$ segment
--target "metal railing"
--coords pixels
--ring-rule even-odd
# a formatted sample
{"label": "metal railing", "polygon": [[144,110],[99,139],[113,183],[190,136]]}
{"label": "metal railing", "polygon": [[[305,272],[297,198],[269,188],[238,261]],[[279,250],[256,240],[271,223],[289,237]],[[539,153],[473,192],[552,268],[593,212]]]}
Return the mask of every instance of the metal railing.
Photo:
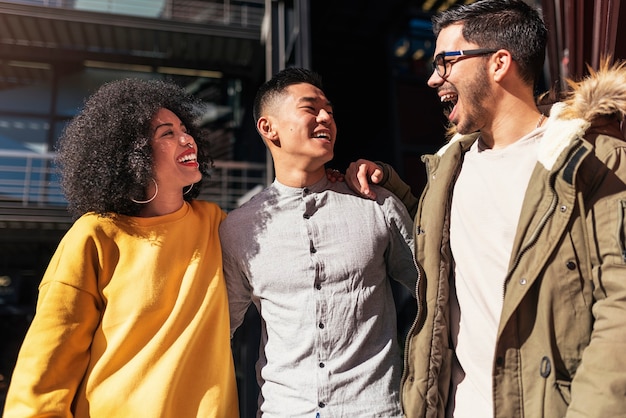
{"label": "metal railing", "polygon": [[204,200],[215,202],[225,211],[229,211],[236,208],[262,189],[268,184],[266,163],[262,163],[227,161],[215,161],[214,166],[210,178],[203,183],[202,191],[198,198]]}
{"label": "metal railing", "polygon": [[[32,208],[41,207],[51,209],[65,208],[67,204],[60,187],[58,171],[54,161],[55,153],[40,153],[25,151],[0,150],[0,205],[16,207]],[[267,184],[267,176],[266,165],[262,163],[227,161],[215,161],[214,168],[209,179],[205,180],[199,199],[212,201],[218,204],[226,211],[234,209]]]}
{"label": "metal railing", "polygon": [[60,188],[53,153],[40,153],[24,151],[0,150],[0,200],[20,203],[24,206],[65,206],[67,203]]}
{"label": "metal railing", "polygon": [[184,22],[209,23],[260,30],[264,16],[265,0],[136,0],[131,1],[119,0],[82,0],[78,1],[60,0],[14,0],[10,3],[42,6],[46,7],[89,11],[132,16],[145,17]]}

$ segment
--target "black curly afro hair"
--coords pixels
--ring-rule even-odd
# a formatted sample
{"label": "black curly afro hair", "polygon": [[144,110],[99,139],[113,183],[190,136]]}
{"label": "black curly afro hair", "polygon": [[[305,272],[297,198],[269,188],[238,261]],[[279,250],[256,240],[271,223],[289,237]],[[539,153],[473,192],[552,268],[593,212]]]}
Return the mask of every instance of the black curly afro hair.
{"label": "black curly afro hair", "polygon": [[[178,116],[196,142],[198,162],[203,176],[208,176],[213,163],[209,150],[208,132],[198,127],[197,122],[201,102],[173,83],[159,80],[126,79],[105,83],[86,101],[83,109],[66,127],[57,144],[57,161],[60,171],[62,188],[69,204],[67,209],[75,219],[90,211],[103,216],[118,214],[136,216],[142,206],[131,199],[144,200],[146,187],[152,180],[151,120],[160,108],[167,108]],[[202,181],[200,181],[184,197],[186,201],[198,197]]]}

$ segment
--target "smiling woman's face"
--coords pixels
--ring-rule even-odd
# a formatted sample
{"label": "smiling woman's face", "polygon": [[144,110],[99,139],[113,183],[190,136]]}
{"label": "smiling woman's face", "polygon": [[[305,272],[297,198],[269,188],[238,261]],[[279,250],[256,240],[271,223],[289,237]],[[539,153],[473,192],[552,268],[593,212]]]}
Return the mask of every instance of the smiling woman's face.
{"label": "smiling woman's face", "polygon": [[200,181],[201,177],[197,160],[197,150],[194,138],[189,135],[186,128],[178,117],[168,109],[161,108],[154,117],[151,124],[152,132],[153,166],[153,172],[160,191],[173,190],[181,190],[185,187]]}

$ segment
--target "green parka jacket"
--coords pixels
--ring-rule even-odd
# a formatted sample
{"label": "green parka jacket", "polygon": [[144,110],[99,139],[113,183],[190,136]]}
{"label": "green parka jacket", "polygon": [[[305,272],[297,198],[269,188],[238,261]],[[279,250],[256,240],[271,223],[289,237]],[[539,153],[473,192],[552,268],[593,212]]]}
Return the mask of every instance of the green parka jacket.
{"label": "green parka jacket", "polygon": [[[493,359],[493,405],[495,417],[624,417],[626,413],[626,145],[618,123],[626,112],[626,69],[622,66],[596,73],[578,85],[574,97],[552,107],[540,148],[539,157],[526,192],[503,292],[504,301]],[[382,184],[399,196],[415,216],[416,258],[420,266],[417,317],[407,338],[402,389],[403,408],[407,417],[444,417],[449,391],[451,368],[451,353],[449,331],[449,280],[454,268],[449,242],[449,227],[451,192],[465,153],[477,138],[476,134],[465,136],[457,135],[436,154],[423,157],[427,169],[428,183],[418,202],[390,166],[380,163],[385,173]]]}

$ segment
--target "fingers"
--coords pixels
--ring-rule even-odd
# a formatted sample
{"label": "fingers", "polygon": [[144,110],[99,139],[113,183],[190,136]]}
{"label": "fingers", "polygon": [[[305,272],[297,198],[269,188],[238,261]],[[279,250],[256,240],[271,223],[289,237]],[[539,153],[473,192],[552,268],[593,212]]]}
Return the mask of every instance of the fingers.
{"label": "fingers", "polygon": [[383,178],[383,172],[381,168],[377,165],[375,163],[375,167],[373,171],[370,176],[370,180],[372,184],[377,184],[381,182]]}
{"label": "fingers", "polygon": [[345,177],[345,181],[351,189],[365,197],[372,199],[376,199],[376,193],[369,187],[370,181],[373,183],[379,183],[382,179],[383,173],[379,166],[371,161],[361,159],[351,163],[346,171]]}

